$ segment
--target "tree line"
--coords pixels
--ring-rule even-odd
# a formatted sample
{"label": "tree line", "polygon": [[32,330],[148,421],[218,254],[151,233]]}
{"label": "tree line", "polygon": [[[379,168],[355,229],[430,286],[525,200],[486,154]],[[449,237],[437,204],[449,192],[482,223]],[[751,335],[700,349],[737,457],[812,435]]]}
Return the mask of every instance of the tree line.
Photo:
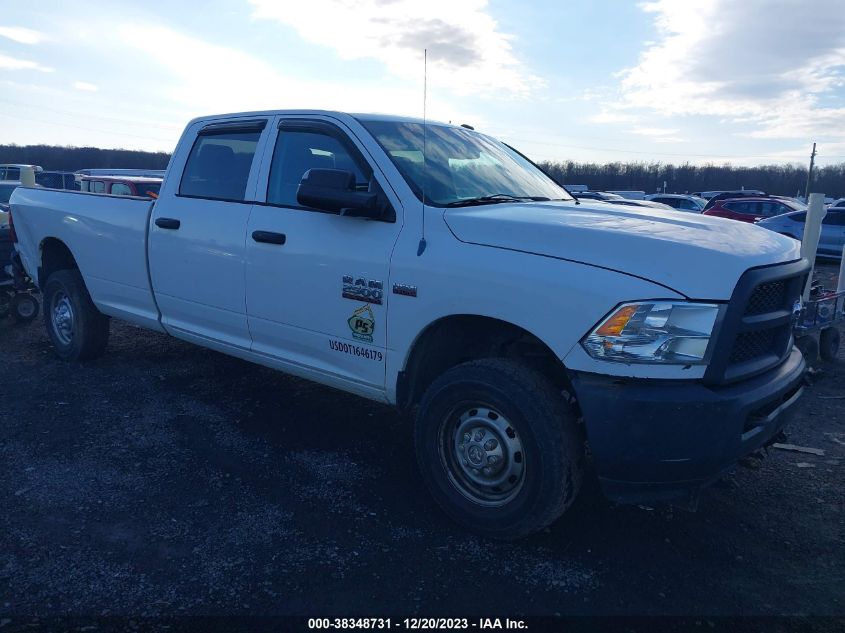
{"label": "tree line", "polygon": [[[654,162],[614,162],[602,164],[571,161],[544,162],[539,165],[562,184],[584,184],[595,190],[632,190],[652,193],[662,189],[665,181],[667,192],[679,193],[726,189],[760,189],[773,194],[791,196],[804,192],[807,179],[807,167],[793,164],[764,165],[752,167],[736,166],[731,164],[677,165]],[[44,169],[74,171],[78,169],[91,168],[165,169],[170,157],[169,153],[131,150],[39,145],[0,145],[0,163],[40,164]],[[845,163],[816,168],[810,191],[817,191],[833,197],[845,197]]]}
{"label": "tree line", "polygon": [[89,168],[166,169],[171,154],[164,152],[149,152],[133,150],[41,145],[0,145],[0,163],[14,163],[39,165],[46,170],[73,171]]}
{"label": "tree line", "polygon": [[[614,162],[602,164],[567,161],[563,162],[546,162],[539,164],[561,184],[584,184],[595,190],[613,191],[626,190],[643,191],[650,193],[662,191],[665,181],[667,193],[684,193],[715,190],[758,189],[774,195],[794,196],[799,193],[803,196],[807,183],[807,167],[793,164],[779,164],[748,167],[729,164],[710,164],[696,165],[688,163],[676,165],[653,162]],[[821,192],[830,197],[845,197],[845,163],[814,168],[810,192]]]}

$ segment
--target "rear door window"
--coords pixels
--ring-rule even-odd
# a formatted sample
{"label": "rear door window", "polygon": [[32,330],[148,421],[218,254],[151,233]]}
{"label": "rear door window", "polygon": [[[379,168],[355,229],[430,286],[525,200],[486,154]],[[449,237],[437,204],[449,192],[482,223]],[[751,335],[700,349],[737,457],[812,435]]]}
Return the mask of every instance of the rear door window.
{"label": "rear door window", "polygon": [[246,187],[259,139],[266,121],[258,123],[245,124],[239,128],[234,125],[222,126],[219,130],[201,131],[196,140],[186,163],[179,189],[179,194],[185,196],[234,201],[244,201],[246,196]]}
{"label": "rear door window", "polygon": [[130,186],[126,184],[122,183],[113,183],[111,186],[111,194],[116,195],[132,196],[132,191]]}
{"label": "rear door window", "polygon": [[95,181],[91,180],[93,181],[89,181],[89,191],[96,193],[105,193],[105,185],[104,181]]}
{"label": "rear door window", "polygon": [[723,206],[731,211],[739,213],[747,214],[754,213],[754,211],[751,207],[751,203],[744,201],[740,202],[734,202],[724,203]]}

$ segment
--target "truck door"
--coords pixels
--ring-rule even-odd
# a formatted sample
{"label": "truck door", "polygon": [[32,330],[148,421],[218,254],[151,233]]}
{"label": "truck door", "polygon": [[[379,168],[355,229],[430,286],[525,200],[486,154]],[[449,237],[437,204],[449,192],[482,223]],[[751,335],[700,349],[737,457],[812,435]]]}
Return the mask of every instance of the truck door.
{"label": "truck door", "polygon": [[149,258],[152,286],[162,317],[162,322],[171,334],[194,340],[214,341],[248,350],[251,343],[246,319],[244,269],[246,227],[253,204],[258,168],[254,159],[267,127],[267,118],[209,123],[198,129],[192,147],[176,154],[160,196],[154,207],[149,237]]}
{"label": "truck door", "polygon": [[[303,375],[316,371],[324,381],[357,384],[363,391],[384,389],[385,375],[389,264],[392,250],[401,229],[402,211],[398,200],[357,139],[343,124],[325,119],[282,117],[275,126],[276,137],[265,153],[264,179],[259,182],[257,197],[266,201],[253,209],[247,229],[247,310],[254,351],[275,358],[284,369]],[[349,217],[305,207],[296,200],[297,188],[304,173],[312,168],[342,169],[354,173],[357,190],[380,191],[395,216],[380,220]]]}

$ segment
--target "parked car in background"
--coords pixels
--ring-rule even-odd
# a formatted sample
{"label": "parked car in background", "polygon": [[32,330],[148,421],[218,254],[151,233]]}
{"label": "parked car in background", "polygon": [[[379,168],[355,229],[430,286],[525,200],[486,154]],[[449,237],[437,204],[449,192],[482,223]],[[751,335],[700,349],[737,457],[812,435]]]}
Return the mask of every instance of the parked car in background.
{"label": "parked car in background", "polygon": [[42,167],[36,165],[18,164],[0,164],[0,181],[18,181],[26,186],[33,186],[35,183],[35,174],[42,171]]}
{"label": "parked car in background", "polygon": [[81,191],[113,195],[134,196],[152,198],[157,198],[162,182],[162,178],[133,177],[83,176],[80,181]]}
{"label": "parked car in background", "polygon": [[579,199],[604,201],[613,202],[625,199],[618,195],[606,192],[582,190],[578,191],[570,191],[575,198]]}
{"label": "parked car in background", "polygon": [[643,191],[623,190],[614,191],[610,191],[606,192],[618,195],[625,199],[636,200],[644,200],[646,197],[646,193]]}
{"label": "parked car in background", "polygon": [[575,195],[576,193],[589,191],[590,190],[588,186],[583,184],[563,184],[564,187],[570,194]]}
{"label": "parked car in background", "polygon": [[806,211],[806,206],[800,203],[787,198],[761,197],[751,197],[747,198],[737,198],[720,200],[713,206],[706,209],[702,214],[738,220],[745,222],[754,223],[764,219],[796,211]]}
{"label": "parked car in background", "polygon": [[129,169],[95,168],[96,169],[87,168],[78,170],[74,173],[81,175],[102,176],[136,177],[153,178],[163,178],[165,174],[165,170]]}
{"label": "parked car in background", "polygon": [[579,200],[596,200],[621,205],[653,208],[667,210],[672,209],[669,206],[652,201],[644,200],[627,199],[616,193],[609,192],[587,191],[583,191],[572,194]]}
{"label": "parked car in background", "polygon": [[700,213],[704,208],[707,202],[704,198],[692,195],[674,194],[653,194],[646,197],[647,200],[663,204],[679,210]]}
{"label": "parked car in background", "polygon": [[665,210],[676,210],[669,206],[655,201],[626,199],[624,199],[614,201],[612,203],[626,206],[643,207]]}
{"label": "parked car in background", "polygon": [[845,209],[845,198],[840,198],[835,200],[830,204],[828,208],[831,209]]}
{"label": "parked car in background", "polygon": [[21,185],[21,181],[7,180],[0,180],[0,224],[5,224],[8,218],[9,206],[9,202],[12,192]]}
{"label": "parked car in background", "polygon": [[80,186],[75,173],[66,171],[42,171],[35,173],[35,180],[36,184],[47,188],[67,190],[80,190]]}
{"label": "parked car in background", "polygon": [[[838,208],[828,208],[827,213],[823,220],[817,253],[822,256],[840,258],[845,244],[845,206]],[[765,228],[799,240],[803,239],[807,211],[795,211],[759,221],[758,225]]]}
{"label": "parked car in background", "polygon": [[757,190],[736,190],[735,191],[707,192],[713,194],[707,199],[707,203],[704,208],[705,211],[713,206],[717,203],[723,200],[747,197],[769,197],[769,194],[763,191]]}

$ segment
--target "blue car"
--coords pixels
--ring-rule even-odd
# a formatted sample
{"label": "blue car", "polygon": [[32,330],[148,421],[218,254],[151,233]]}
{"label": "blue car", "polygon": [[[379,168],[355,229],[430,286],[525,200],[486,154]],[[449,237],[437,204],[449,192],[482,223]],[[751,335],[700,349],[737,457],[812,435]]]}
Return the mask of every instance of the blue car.
{"label": "blue car", "polygon": [[[845,244],[845,207],[828,208],[827,214],[823,220],[817,254],[821,256],[840,258]],[[776,216],[759,221],[757,225],[799,240],[803,238],[806,215],[806,211],[797,211]]]}

